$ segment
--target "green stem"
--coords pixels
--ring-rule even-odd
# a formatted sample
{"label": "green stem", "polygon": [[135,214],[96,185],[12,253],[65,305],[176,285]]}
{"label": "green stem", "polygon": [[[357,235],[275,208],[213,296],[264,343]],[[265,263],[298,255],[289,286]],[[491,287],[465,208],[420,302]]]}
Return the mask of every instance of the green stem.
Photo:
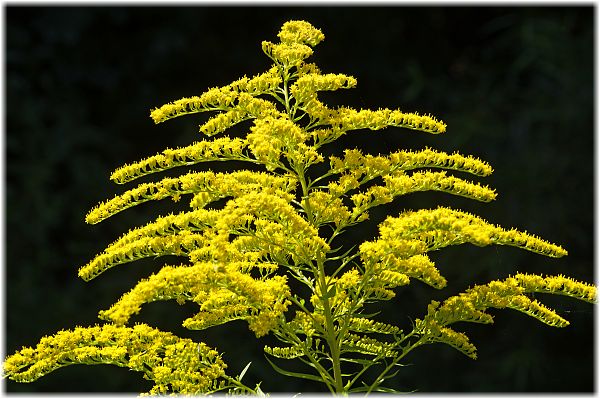
{"label": "green stem", "polygon": [[244,384],[239,380],[235,378],[225,375],[224,377],[231,385],[224,388],[235,388],[240,390],[245,393],[248,393],[254,395],[258,395],[258,393],[256,390],[249,387]]}
{"label": "green stem", "polygon": [[288,84],[290,77],[288,69],[285,69],[283,73],[283,86],[284,84],[283,91],[286,111],[288,114],[290,118],[290,120],[294,120],[294,116],[290,106],[290,101],[289,88]]}
{"label": "green stem", "polygon": [[422,337],[413,344],[407,348],[403,350],[401,354],[396,357],[378,376],[375,380],[375,382],[371,385],[366,393],[367,395],[372,392],[373,389],[379,385],[379,383],[391,369],[393,367],[404,357],[411,351],[422,344]]}
{"label": "green stem", "polygon": [[318,360],[314,357],[311,349],[307,342],[300,339],[294,332],[289,329],[287,325],[282,325],[280,332],[286,335],[286,341],[294,343],[299,346],[304,348],[303,352],[305,356],[309,359],[310,364],[318,371],[321,377],[323,382],[332,393],[335,393],[335,387],[331,384],[335,381],[328,372],[321,365]]}
{"label": "green stem", "polygon": [[310,205],[308,200],[309,190],[310,190],[305,177],[305,171],[301,167],[297,167],[294,171],[295,171],[302,188],[302,207],[306,215],[308,223],[314,224],[314,219]]}
{"label": "green stem", "polygon": [[[336,393],[345,393],[343,383],[340,362],[340,345],[336,336],[331,304],[328,297],[328,286],[323,259],[320,256],[317,260],[317,267],[315,271],[315,281],[318,285],[321,293],[321,302],[323,306],[323,310],[325,319],[325,338],[330,350],[334,375],[334,387]],[[303,209],[306,214],[309,223],[314,224],[314,219],[308,198],[309,190],[305,175],[305,171],[297,167],[296,172],[302,188],[302,205]]]}
{"label": "green stem", "polygon": [[322,296],[321,298],[325,320],[325,330],[326,334],[325,336],[331,355],[332,366],[333,368],[336,393],[345,393],[341,370],[340,357],[340,344],[336,335],[332,311],[332,307],[329,300],[329,288],[328,286],[324,268],[324,264],[322,261],[318,261],[318,265],[320,289]]}
{"label": "green stem", "polygon": [[313,314],[299,301],[293,296],[290,299],[293,303],[297,305],[302,311],[309,316],[314,323],[315,324],[315,328],[320,334],[324,334],[325,332],[319,324],[319,323],[315,318]]}
{"label": "green stem", "polygon": [[[323,256],[317,256],[317,268],[313,271],[315,279],[315,283],[318,284],[321,295],[321,301],[323,308],[325,320],[324,337],[330,350],[333,373],[333,388],[336,393],[345,393],[341,371],[340,358],[341,345],[335,332],[334,320],[332,312],[332,305],[329,300],[328,293],[329,289],[326,276]],[[300,165],[291,165],[295,172],[301,185],[302,193],[302,197],[301,206],[306,215],[307,221],[314,226],[315,222],[308,198],[311,186],[307,181],[305,173],[307,171]],[[286,110],[291,120],[293,120],[295,111],[291,109],[288,83],[289,77],[288,72],[286,69],[283,73],[283,92]],[[318,362],[314,366],[319,366]],[[327,381],[323,380],[328,385]]]}

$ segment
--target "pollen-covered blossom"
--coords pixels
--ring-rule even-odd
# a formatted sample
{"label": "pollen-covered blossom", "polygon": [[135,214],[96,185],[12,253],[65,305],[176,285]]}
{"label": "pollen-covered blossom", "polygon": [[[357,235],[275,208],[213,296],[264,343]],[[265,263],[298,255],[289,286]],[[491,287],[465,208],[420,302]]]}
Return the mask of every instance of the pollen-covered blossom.
{"label": "pollen-covered blossom", "polygon": [[[210,262],[201,262],[191,266],[163,267],[159,272],[147,279],[140,282],[108,310],[100,312],[100,318],[111,321],[118,325],[126,324],[131,316],[139,312],[142,305],[159,300],[175,299],[179,302],[194,301],[201,305],[200,312],[192,318],[194,329],[205,328],[212,325],[221,324],[232,320],[232,314],[237,319],[245,319],[249,321],[250,327],[259,336],[266,334],[274,325],[277,319],[288,307],[289,289],[284,276],[256,279],[242,270],[251,269],[253,265],[236,262],[225,264]],[[223,312],[224,309],[230,309],[233,304],[237,310],[234,314]],[[192,321],[187,321],[188,328],[192,328]]]}
{"label": "pollen-covered blossom", "polygon": [[304,351],[300,347],[296,346],[286,347],[272,347],[265,345],[264,352],[270,355],[278,358],[287,359],[292,359],[300,357],[304,355]]}
{"label": "pollen-covered blossom", "polygon": [[155,155],[130,165],[125,165],[114,171],[111,175],[111,180],[117,183],[122,184],[151,173],[159,172],[179,166],[192,165],[202,162],[233,160],[247,160],[243,153],[248,144],[246,141],[238,138],[221,137],[210,141],[201,141],[185,147],[174,149],[166,149],[160,154]]}
{"label": "pollen-covered blossom", "polygon": [[304,60],[313,54],[312,48],[306,45],[299,43],[285,43],[277,44],[267,41],[263,41],[262,46],[263,52],[276,63],[281,64],[288,68],[299,65]]}
{"label": "pollen-covered blossom", "polygon": [[236,107],[225,112],[220,113],[212,117],[199,127],[200,132],[210,137],[223,132],[235,125],[245,120],[250,119],[250,115],[239,107]]}
{"label": "pollen-covered blossom", "polygon": [[351,269],[338,278],[336,282],[337,286],[343,289],[347,289],[358,285],[361,279],[360,272],[356,269]]}
{"label": "pollen-covered blossom", "polygon": [[465,172],[480,176],[489,176],[494,171],[488,163],[470,155],[466,156],[460,154],[456,152],[449,154],[428,148],[418,151],[400,151],[392,153],[389,156],[391,162],[401,170],[406,170],[418,168],[429,167],[448,169]]}
{"label": "pollen-covered blossom", "polygon": [[303,62],[297,66],[296,71],[299,77],[308,74],[320,74],[321,72],[320,68],[315,64],[313,63],[307,62]]}
{"label": "pollen-covered blossom", "polygon": [[[250,235],[264,242],[263,249],[268,249],[269,245],[276,245],[278,251],[282,250],[289,251],[294,260],[301,263],[325,253],[329,248],[326,242],[318,235],[318,231],[299,215],[289,203],[292,196],[280,190],[271,195],[267,189],[260,193],[251,192],[230,200],[222,210],[200,210],[163,217],[143,227],[130,231],[79,270],[80,277],[89,280],[117,265],[144,258],[168,255],[188,256],[193,260],[198,260],[199,250],[207,250],[205,257],[222,260],[242,260],[243,254],[231,259],[231,255],[238,252],[236,244],[225,239],[231,233],[239,235]],[[280,226],[278,234],[265,235],[261,230],[247,229],[246,225],[258,219],[269,220]],[[286,185],[290,182],[284,179],[279,182]],[[225,234],[214,234],[220,232]]]}
{"label": "pollen-covered blossom", "polygon": [[415,330],[420,332],[427,338],[422,344],[431,343],[444,343],[453,347],[472,359],[477,359],[476,348],[470,341],[467,336],[463,333],[458,332],[448,327],[445,327],[436,322],[436,320],[428,320],[424,322],[417,318]]}
{"label": "pollen-covered blossom", "polygon": [[282,115],[281,113],[272,102],[254,97],[247,93],[242,93],[238,95],[238,100],[237,104],[225,112],[216,115],[200,126],[200,131],[207,136],[213,136],[226,130],[243,120],[267,117],[276,117]]}
{"label": "pollen-covered blossom", "polygon": [[310,314],[305,312],[296,311],[295,315],[290,321],[286,323],[286,326],[300,334],[304,335],[309,338],[320,336],[323,331],[323,326],[324,318],[322,314],[318,313],[314,313]]}
{"label": "pollen-covered blossom", "polygon": [[486,175],[492,172],[491,166],[473,157],[466,157],[456,153],[451,155],[427,149],[418,152],[402,151],[393,153],[388,156],[381,156],[363,155],[361,151],[356,150],[345,150],[343,159],[333,156],[330,159],[332,173],[341,173],[337,182],[333,181],[328,184],[329,191],[334,197],[340,197],[353,190],[379,177],[383,178],[385,186],[374,185],[370,187],[365,191],[354,194],[350,197],[355,205],[352,211],[354,218],[359,218],[365,211],[374,206],[391,202],[395,197],[419,191],[437,190],[486,202],[495,199],[496,195],[495,191],[486,186],[471,182],[449,175],[445,172],[419,171],[407,175],[404,171],[426,167],[431,167],[456,170],[477,175]]}
{"label": "pollen-covered blossom", "polygon": [[276,88],[283,82],[279,72],[279,68],[273,66],[266,72],[255,76],[251,78],[244,77],[231,83],[227,86],[237,92],[244,92],[254,96],[269,93]]}
{"label": "pollen-covered blossom", "polygon": [[347,206],[344,205],[342,200],[324,191],[313,191],[308,196],[307,201],[310,205],[312,212],[313,222],[318,224],[333,223],[337,226],[340,226],[350,221],[351,213]]}
{"label": "pollen-covered blossom", "polygon": [[325,37],[321,31],[305,21],[299,20],[292,20],[284,23],[278,35],[282,43],[290,44],[295,43],[301,43],[309,45],[313,47],[320,43]]}
{"label": "pollen-covered blossom", "polygon": [[437,120],[435,117],[427,115],[421,115],[417,113],[406,113],[399,110],[381,109],[375,111],[371,110],[356,110],[349,108],[340,108],[334,117],[328,123],[335,126],[339,129],[344,131],[362,129],[379,130],[388,127],[400,127],[422,131],[430,133],[444,133],[446,130],[446,124]]}
{"label": "pollen-covered blossom", "polygon": [[188,98],[184,98],[164,105],[151,111],[151,116],[155,123],[160,123],[172,118],[183,115],[193,113],[209,111],[217,111],[228,110],[234,107],[235,100],[239,100],[240,94],[249,94],[253,96],[271,92],[281,83],[281,78],[277,71],[277,68],[272,68],[266,72],[249,79],[245,77],[236,81],[229,85],[219,88],[213,88],[198,96]]}
{"label": "pollen-covered blossom", "polygon": [[[403,258],[391,251],[382,257],[377,261],[370,254],[368,247],[361,246],[361,256],[366,266],[372,270],[374,278],[387,283],[386,285],[395,286],[405,285],[409,283],[409,277],[417,279],[435,288],[440,289],[445,287],[447,283],[446,279],[442,276],[429,257],[421,254],[413,255],[407,258]],[[394,281],[389,280],[394,277]]]}
{"label": "pollen-covered blossom", "polygon": [[54,335],[42,338],[36,348],[25,348],[8,358],[4,364],[4,374],[17,381],[24,382],[33,381],[59,368],[72,364],[110,364],[140,372],[155,383],[149,394],[176,392],[187,394],[196,394],[213,391],[218,385],[220,378],[224,376],[226,365],[216,351],[202,343],[198,343],[150,327],[144,324],[139,324],[132,327],[121,327],[109,324],[100,326],[84,327],[60,331]]}
{"label": "pollen-covered blossom", "polygon": [[[323,102],[319,101],[316,94],[310,97],[307,101],[298,105],[298,108],[305,112],[312,122],[315,127],[321,127],[320,129],[316,129],[311,131],[313,137],[319,146],[335,141],[347,132],[347,130],[332,127],[330,121],[337,116],[337,111],[326,106]],[[328,126],[329,124],[330,128],[321,128],[324,126]]]}
{"label": "pollen-covered blossom", "polygon": [[588,302],[595,303],[597,299],[597,290],[595,286],[590,284],[584,283],[562,275],[544,277],[539,275],[519,273],[511,277],[517,281],[519,286],[523,287],[526,292],[535,292],[556,294],[568,296]]}
{"label": "pollen-covered blossom", "polygon": [[147,224],[131,230],[122,236],[107,247],[105,252],[134,242],[143,237],[158,237],[173,234],[184,230],[193,231],[204,231],[209,227],[214,225],[219,216],[219,211],[215,210],[199,209],[187,212],[181,212],[177,214],[172,214],[158,218],[154,221]]}
{"label": "pollen-covered blossom", "polygon": [[[194,172],[174,178],[166,178],[156,183],[144,183],[135,188],[116,196],[111,200],[100,204],[89,212],[87,219],[89,223],[95,223],[126,209],[151,200],[158,200],[188,194],[205,193],[212,201],[227,197],[236,197],[262,189],[272,193],[281,190],[287,192],[291,191],[296,187],[291,177],[280,177],[258,172],[244,171],[225,173],[215,173],[211,171],[205,172]],[[196,209],[200,207],[201,202],[197,198],[190,206]],[[205,206],[209,201],[206,201],[201,205]]]}
{"label": "pollen-covered blossom", "polygon": [[[518,246],[528,250],[558,257],[566,254],[562,248],[533,236],[511,230],[506,230],[489,224],[483,220],[467,213],[440,207],[434,210],[407,211],[396,218],[390,217],[380,225],[380,236],[377,240],[360,244],[359,252],[363,262],[379,280],[390,279],[392,275],[399,283],[401,276],[393,273],[399,273],[405,276],[418,279],[438,289],[446,286],[446,281],[425,253],[451,245],[456,245],[469,242],[480,246],[494,244]],[[565,280],[564,285],[569,285]]]}
{"label": "pollen-covered blossom", "polygon": [[397,346],[393,343],[383,342],[373,338],[363,335],[349,333],[346,340],[342,346],[342,351],[347,351],[370,355],[384,356],[393,358],[399,354],[394,348]]}
{"label": "pollen-covered blossom", "polygon": [[[542,292],[564,295],[594,303],[596,299],[596,290],[594,286],[561,276],[549,276],[545,277],[537,275],[518,274],[503,280],[496,280],[484,285],[477,285],[458,295],[450,297],[442,303],[434,301],[428,306],[428,312],[423,321],[419,321],[422,334],[429,336],[431,328],[439,328],[457,322],[494,323],[491,315],[485,312],[488,308],[507,308],[519,311],[537,319],[542,322],[551,326],[562,327],[569,326],[569,322],[560,316],[553,310],[526,295],[527,293]],[[456,347],[456,336],[454,331],[449,337],[439,336],[435,337],[435,341],[447,343]],[[473,358],[475,353],[474,346],[465,353]]]}
{"label": "pollen-covered blossom", "polygon": [[385,334],[398,334],[402,332],[397,326],[392,325],[385,323],[374,321],[374,320],[362,317],[354,317],[349,320],[349,329],[356,332],[374,333]]}
{"label": "pollen-covered blossom", "polygon": [[344,158],[330,157],[332,171],[336,173],[358,170],[366,177],[370,179],[375,177],[387,175],[399,170],[404,171],[420,168],[438,168],[454,170],[469,173],[480,176],[487,176],[491,174],[493,170],[489,164],[471,156],[465,156],[458,153],[449,154],[427,148],[426,149],[417,151],[401,151],[393,152],[386,156],[379,155],[375,156],[369,154],[363,155],[359,150],[344,150]]}
{"label": "pollen-covered blossom", "polygon": [[315,98],[318,91],[333,91],[345,88],[352,88],[356,86],[357,82],[355,78],[353,77],[341,74],[327,74],[323,75],[319,73],[312,74],[305,74],[298,78],[294,84],[290,87],[290,92],[296,100],[302,103],[307,102]]}
{"label": "pollen-covered blossom", "polygon": [[270,220],[281,224],[284,228],[283,232],[288,236],[284,240],[296,250],[289,255],[300,259],[313,258],[329,250],[329,245],[318,235],[318,230],[303,218],[288,201],[278,196],[261,193],[252,193],[231,201],[223,210],[222,216],[215,225],[215,229],[234,229],[243,225],[240,221],[243,215],[253,214],[260,218]]}
{"label": "pollen-covered blossom", "polygon": [[321,129],[315,132],[314,136],[321,145],[334,141],[349,131],[362,129],[379,130],[390,127],[397,127],[410,129],[435,134],[444,133],[446,129],[446,124],[429,115],[422,115],[412,112],[405,112],[398,110],[384,109],[374,110],[358,110],[347,107],[342,107],[335,109],[328,108],[313,95],[309,95],[306,103],[301,108],[315,121],[314,126],[330,126],[330,129]]}
{"label": "pollen-covered blossom", "polygon": [[506,230],[488,223],[482,219],[469,213],[441,207],[431,210],[408,211],[403,213],[398,217],[388,217],[380,226],[381,239],[385,241],[407,239],[417,239],[427,243],[429,250],[439,249],[449,245],[455,245],[465,243],[470,243],[480,246],[484,246],[492,244],[514,246],[553,257],[561,257],[568,253],[559,246],[550,243],[532,235],[512,229]]}
{"label": "pollen-covered blossom", "polygon": [[416,172],[410,175],[406,175],[402,172],[397,172],[392,175],[384,176],[385,186],[374,185],[370,187],[364,192],[360,192],[351,196],[351,199],[355,206],[353,213],[357,215],[374,206],[391,202],[395,197],[419,191],[440,191],[481,201],[488,202],[495,199],[496,195],[495,191],[485,186],[467,181],[453,176],[447,176],[446,172]]}
{"label": "pollen-covered blossom", "polygon": [[247,137],[249,148],[258,161],[271,165],[278,165],[280,156],[284,153],[287,153],[289,159],[289,152],[302,143],[307,140],[308,136],[306,132],[286,117],[281,117],[277,118],[271,117],[265,117],[255,121],[255,123]]}
{"label": "pollen-covered blossom", "polygon": [[183,256],[199,246],[204,246],[207,240],[203,235],[184,230],[172,235],[153,237],[142,237],[131,243],[108,250],[97,256],[90,262],[86,265],[80,268],[78,273],[81,278],[88,281],[109,269],[117,265],[130,262],[144,258],[170,255]]}

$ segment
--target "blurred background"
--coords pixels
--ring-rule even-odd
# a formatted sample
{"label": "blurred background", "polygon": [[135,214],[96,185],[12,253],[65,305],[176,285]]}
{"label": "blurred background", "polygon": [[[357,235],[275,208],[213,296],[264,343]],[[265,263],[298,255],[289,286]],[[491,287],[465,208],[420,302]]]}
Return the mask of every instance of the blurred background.
{"label": "blurred background", "polygon": [[[593,95],[594,7],[250,7],[5,7],[6,158],[5,353],[9,354],[61,329],[97,323],[97,312],[110,306],[138,280],[158,270],[164,258],[116,267],[88,284],[77,277],[77,269],[125,231],[167,212],[169,203],[137,207],[96,226],[85,225],[84,215],[97,203],[126,189],[108,181],[110,172],[121,165],[200,138],[197,129],[204,116],[178,118],[155,127],[149,117],[150,108],[264,71],[271,65],[260,49],[261,40],[275,40],[283,21],[305,18],[327,35],[312,57],[324,72],[346,73],[358,78],[358,88],[321,97],[331,105],[344,104],[358,108],[386,107],[432,114],[448,123],[447,134],[436,136],[399,129],[353,132],[329,150],[339,154],[344,147],[360,147],[373,154],[405,149],[433,148],[475,155],[491,163],[495,174],[480,181],[498,189],[498,200],[487,205],[437,192],[408,195],[372,213],[372,225],[348,231],[350,242],[374,239],[378,222],[403,210],[447,205],[476,213],[493,223],[526,230],[565,247],[570,256],[554,260],[512,248],[459,246],[431,255],[450,284],[439,292],[416,281],[400,290],[396,298],[382,306],[381,320],[391,320],[409,331],[411,320],[423,315],[431,299],[442,299],[478,284],[519,272],[563,274],[589,282],[594,281],[593,232]],[[473,361],[446,345],[431,345],[414,351],[390,386],[403,391],[436,392],[590,392],[594,390],[594,311],[591,305],[566,298],[538,297],[572,322],[567,329],[550,328],[516,311],[494,311],[495,325],[456,325],[456,329],[467,333],[478,349],[479,360]],[[267,339],[256,340],[243,321],[204,331],[187,331],[179,325],[195,308],[170,302],[147,305],[136,319],[218,347],[234,376],[251,360],[245,381],[250,384],[263,380],[262,389],[268,392],[320,391],[320,386],[274,374],[261,353]],[[109,366],[69,366],[30,384],[4,383],[8,392],[144,392],[153,385],[139,374]]]}

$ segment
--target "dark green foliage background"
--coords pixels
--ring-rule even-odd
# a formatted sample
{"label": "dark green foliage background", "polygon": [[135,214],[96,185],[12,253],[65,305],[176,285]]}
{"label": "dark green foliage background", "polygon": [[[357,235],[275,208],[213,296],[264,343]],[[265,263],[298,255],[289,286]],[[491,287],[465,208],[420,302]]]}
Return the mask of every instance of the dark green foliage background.
{"label": "dark green foliage background", "polygon": [[[404,209],[448,205],[477,213],[491,222],[532,232],[568,248],[569,257],[555,260],[511,248],[460,246],[433,255],[450,286],[439,292],[416,282],[399,290],[397,298],[383,307],[382,320],[393,320],[410,331],[410,320],[422,316],[430,299],[442,299],[475,284],[506,276],[517,271],[566,275],[593,282],[593,7],[481,7],[305,8],[29,7],[8,6],[6,12],[6,186],[5,353],[10,353],[60,329],[95,323],[98,310],[105,309],[138,280],[157,270],[165,259],[134,263],[115,268],[87,284],[76,276],[77,269],[127,229],[168,211],[169,203],[139,206],[96,226],[87,226],[82,219],[91,206],[125,189],[108,181],[109,173],[122,164],[198,139],[197,126],[204,117],[190,116],[154,126],[148,115],[151,107],[264,71],[270,64],[259,48],[261,40],[274,40],[281,24],[290,19],[305,19],[322,29],[327,39],[317,47],[314,59],[324,71],[351,74],[359,80],[358,89],[323,96],[330,103],[372,108],[386,107],[431,113],[448,123],[448,133],[438,137],[398,129],[348,134],[331,152],[340,153],[342,146],[359,146],[372,153],[429,147],[479,156],[493,165],[496,173],[481,181],[498,189],[498,200],[488,205],[436,193],[413,194],[371,214],[375,223]],[[564,298],[543,297],[573,323],[567,329],[553,329],[523,315],[508,311],[495,312],[495,325],[458,325],[480,350],[477,362],[444,345],[428,346],[413,353],[392,385],[397,389],[427,392],[590,392],[594,390],[593,306]],[[257,341],[242,322],[206,331],[190,332],[178,326],[195,308],[172,303],[148,304],[136,319],[206,342],[222,351],[233,375],[253,360],[246,378],[251,383],[263,380],[264,391],[315,391],[321,387],[275,375],[261,355],[264,339]],[[32,384],[5,383],[7,392],[108,392],[148,390],[152,384],[137,374],[110,366],[73,366],[58,371]],[[348,240],[370,240],[376,233],[376,224],[350,230]]]}

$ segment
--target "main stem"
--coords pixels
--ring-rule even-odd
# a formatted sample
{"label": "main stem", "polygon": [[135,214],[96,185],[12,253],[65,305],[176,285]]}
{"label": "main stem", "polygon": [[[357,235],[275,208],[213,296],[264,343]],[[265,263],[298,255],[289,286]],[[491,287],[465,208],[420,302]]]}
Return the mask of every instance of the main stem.
{"label": "main stem", "polygon": [[[327,276],[325,270],[324,259],[320,258],[317,262],[315,281],[319,288],[321,295],[321,303],[323,307],[323,312],[325,319],[325,338],[330,351],[334,376],[334,385],[336,393],[346,393],[343,382],[340,360],[340,344],[335,329],[332,311],[332,306],[329,300],[329,288],[327,280]],[[313,222],[312,217],[312,212],[309,201],[307,201],[309,190],[305,175],[305,171],[299,167],[296,171],[302,188],[302,205],[307,216],[309,223]]]}
{"label": "main stem", "polygon": [[[329,346],[334,374],[334,383],[335,393],[346,393],[343,382],[340,360],[340,344],[335,329],[331,303],[329,301],[327,276],[325,272],[324,259],[320,258],[317,261],[315,281],[319,288],[325,320],[325,332],[327,345]],[[309,223],[313,224],[314,222],[312,211],[308,200],[309,190],[306,178],[305,169],[299,165],[292,165],[292,168],[296,173],[302,188],[302,205]],[[290,101],[288,81],[290,77],[287,68],[283,74],[283,85],[284,103],[287,112],[292,121],[294,117]]]}
{"label": "main stem", "polygon": [[340,344],[335,329],[331,305],[329,301],[328,287],[324,267],[324,263],[320,261],[318,267],[321,290],[321,292],[324,296],[322,299],[323,310],[324,308],[326,339],[330,350],[334,375],[336,393],[345,393],[344,385],[342,378],[340,360]]}

